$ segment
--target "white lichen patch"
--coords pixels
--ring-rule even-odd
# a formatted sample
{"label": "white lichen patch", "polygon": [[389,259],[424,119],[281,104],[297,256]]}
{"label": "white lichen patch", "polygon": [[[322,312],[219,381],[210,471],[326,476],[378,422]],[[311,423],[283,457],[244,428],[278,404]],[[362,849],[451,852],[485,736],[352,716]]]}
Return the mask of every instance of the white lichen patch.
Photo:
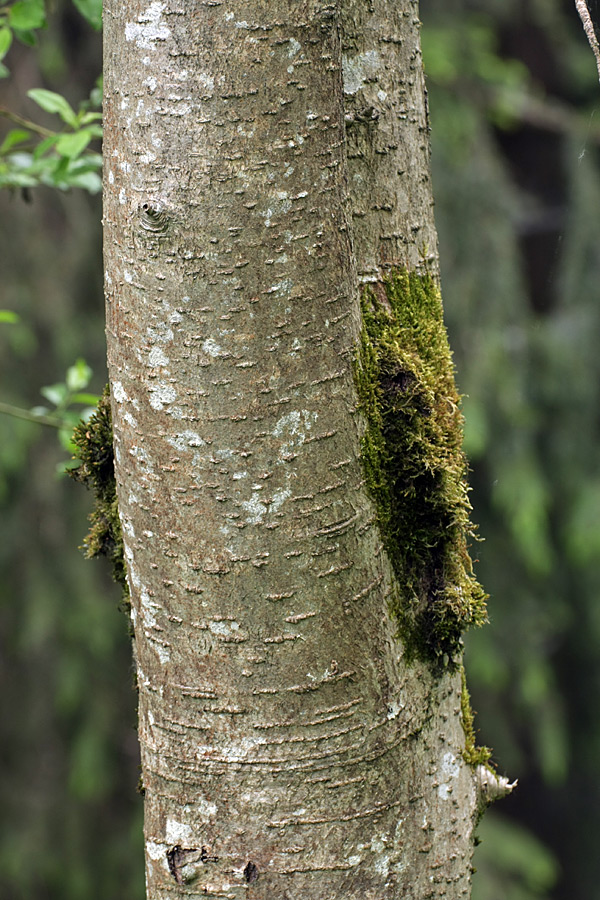
{"label": "white lichen patch", "polygon": [[163,12],[166,4],[154,0],[143,14],[139,16],[137,22],[127,22],[125,28],[125,36],[127,41],[134,41],[139,48],[156,50],[156,42],[167,40],[170,36],[171,32],[163,19]]}
{"label": "white lichen patch", "polygon": [[216,804],[205,799],[206,798],[200,798],[195,805],[195,810],[198,817],[201,821],[208,822],[210,819],[215,817],[218,809]]}
{"label": "white lichen patch", "polygon": [[382,63],[380,55],[376,50],[370,50],[352,57],[342,56],[343,89],[345,94],[355,94],[363,87],[366,82],[375,79],[381,67]]}
{"label": "white lichen patch", "polygon": [[166,860],[165,846],[163,844],[148,840],[146,843],[146,856],[154,861],[159,861]]}
{"label": "white lichen patch", "polygon": [[278,191],[276,195],[269,200],[269,205],[266,209],[258,213],[265,219],[265,227],[271,227],[271,221],[273,216],[286,214],[291,209],[292,203],[286,191]]}
{"label": "white lichen patch", "polygon": [[271,293],[275,294],[279,296],[289,296],[290,293],[293,287],[293,281],[288,278],[274,284],[268,289],[267,293]]}
{"label": "white lichen patch", "polygon": [[192,842],[193,832],[191,826],[181,823],[174,819],[168,818],[166,828],[166,841],[170,846],[177,845],[186,846]]}
{"label": "white lichen patch", "polygon": [[152,469],[151,458],[146,450],[142,447],[138,445],[134,445],[129,450],[129,455],[138,461],[141,465],[146,467],[150,472]]}
{"label": "white lichen patch", "polygon": [[200,73],[198,76],[198,83],[205,95],[212,95],[214,88],[214,77],[207,73]]}
{"label": "white lichen patch", "polygon": [[160,610],[159,604],[152,600],[147,589],[142,585],[140,592],[141,609],[144,626],[147,628],[155,627],[157,624],[155,616],[156,611]]}
{"label": "white lichen patch", "polygon": [[287,489],[281,489],[276,491],[272,498],[270,503],[269,508],[271,512],[276,512],[281,506],[292,494],[291,490]]}
{"label": "white lichen patch", "polygon": [[189,448],[195,448],[205,446],[205,441],[195,432],[191,430],[187,430],[175,434],[174,436],[167,438],[167,442],[177,450],[180,452],[184,452]]}
{"label": "white lichen patch", "polygon": [[393,720],[400,714],[404,708],[404,704],[395,698],[388,706],[387,711],[387,720]]}
{"label": "white lichen patch", "polygon": [[176,117],[182,117],[188,115],[192,109],[192,105],[182,100],[176,100],[177,105],[172,105],[169,111],[169,115]]}
{"label": "white lichen patch", "polygon": [[202,347],[203,351],[209,355],[215,358],[220,356],[223,352],[222,348],[213,338],[209,338],[203,342]]}
{"label": "white lichen patch", "polygon": [[438,786],[438,795],[440,799],[445,800],[449,798],[452,792],[452,781],[458,778],[460,771],[460,767],[457,758],[449,751],[444,754],[441,763],[442,782]]}
{"label": "white lichen patch", "polygon": [[209,623],[209,629],[213,634],[228,637],[237,632],[239,632],[240,624],[236,621],[214,621]]}
{"label": "white lichen patch", "polygon": [[301,44],[294,38],[290,38],[289,42],[288,57],[292,58],[297,55],[301,48]]}
{"label": "white lichen patch", "polygon": [[166,647],[159,643],[154,643],[154,647],[156,651],[160,661],[163,666],[170,661],[170,652]]}
{"label": "white lichen patch", "polygon": [[304,442],[313,425],[317,421],[318,413],[307,410],[298,411],[294,410],[280,418],[276,424],[272,433],[275,438],[284,439],[279,449],[279,460],[282,461],[296,448],[300,447]]}
{"label": "white lichen patch", "polygon": [[[223,752],[224,758],[229,762],[244,762],[256,749],[265,747],[266,741],[259,738],[249,736],[245,736],[238,741],[230,740]],[[214,747],[211,745],[197,744],[196,749],[196,759],[204,761],[207,755],[214,753]]]}
{"label": "white lichen patch", "polygon": [[112,392],[114,400],[118,403],[122,403],[130,399],[125,391],[121,382],[119,381],[114,381],[112,387]]}
{"label": "white lichen patch", "polygon": [[172,404],[175,400],[177,395],[175,389],[170,385],[158,383],[160,384],[150,386],[149,390],[150,396],[149,401],[152,408],[157,411],[161,411],[166,405]]}
{"label": "white lichen patch", "polygon": [[152,367],[164,367],[168,365],[170,361],[169,358],[160,347],[153,347],[148,356],[148,365]]}
{"label": "white lichen patch", "polygon": [[154,326],[148,327],[146,333],[150,343],[168,343],[172,341],[174,337],[173,331],[168,325],[161,323]]}
{"label": "white lichen patch", "polygon": [[240,505],[246,511],[247,515],[245,521],[249,524],[260,524],[268,510],[267,504],[259,500],[257,494],[253,494],[252,499],[248,501],[242,501]]}
{"label": "white lichen patch", "polygon": [[253,805],[272,805],[278,801],[279,795],[274,792],[267,789],[262,789],[260,790],[246,791],[241,794],[240,798],[243,803]]}

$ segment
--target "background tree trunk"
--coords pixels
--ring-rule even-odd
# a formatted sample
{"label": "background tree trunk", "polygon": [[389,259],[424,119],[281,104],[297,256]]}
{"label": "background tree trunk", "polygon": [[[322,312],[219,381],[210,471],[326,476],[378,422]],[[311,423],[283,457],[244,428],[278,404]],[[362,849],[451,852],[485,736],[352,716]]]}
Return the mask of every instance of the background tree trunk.
{"label": "background tree trunk", "polygon": [[405,662],[387,608],[393,580],[360,464],[361,419],[351,370],[360,331],[359,282],[380,282],[389,266],[435,265],[425,106],[415,2],[202,2],[189,9],[177,2],[109,3],[105,7],[105,248],[108,345],[119,501],[130,584],[138,682],[148,897],[357,899],[468,897],[476,789],[472,771],[463,759],[459,674]]}

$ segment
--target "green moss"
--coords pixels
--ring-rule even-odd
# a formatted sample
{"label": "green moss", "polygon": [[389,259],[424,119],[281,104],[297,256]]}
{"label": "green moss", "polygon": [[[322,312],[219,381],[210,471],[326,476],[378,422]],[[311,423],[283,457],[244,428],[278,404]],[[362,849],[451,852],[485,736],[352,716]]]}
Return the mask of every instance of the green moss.
{"label": "green moss", "polygon": [[355,367],[355,382],[367,426],[362,442],[362,462],[367,486],[374,500],[384,544],[397,576],[397,587],[392,607],[409,660],[419,657],[437,666],[455,663],[461,649],[461,635],[468,626],[486,621],[486,595],[474,577],[467,545],[474,537],[466,479],[467,465],[462,449],[462,420],[451,355],[443,320],[440,294],[432,276],[397,270],[376,290],[366,289],[361,301],[363,323]]}
{"label": "green moss", "polygon": [[68,472],[74,479],[83,483],[94,491],[96,502],[95,508],[90,517],[90,529],[85,539],[83,547],[88,558],[106,556],[112,564],[113,578],[121,586],[123,600],[128,603],[129,597],[124,559],[122,534],[118,511],[114,470],[113,436],[109,389],[107,385],[94,413],[88,421],[75,427],[72,439],[77,448],[77,457],[81,464]]}
{"label": "green moss", "polygon": [[471,703],[470,695],[467,687],[465,671],[461,664],[461,717],[462,725],[465,737],[465,746],[463,752],[463,757],[468,764],[475,768],[479,765],[487,766],[491,757],[491,751],[488,747],[477,745],[474,723],[474,714]]}

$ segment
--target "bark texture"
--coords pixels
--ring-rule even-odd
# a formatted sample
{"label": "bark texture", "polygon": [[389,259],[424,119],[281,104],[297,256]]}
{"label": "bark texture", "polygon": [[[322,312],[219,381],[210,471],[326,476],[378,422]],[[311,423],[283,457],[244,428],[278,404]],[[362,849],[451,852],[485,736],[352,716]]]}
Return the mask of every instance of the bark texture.
{"label": "bark texture", "polygon": [[105,243],[107,322],[118,492],[131,597],[139,696],[148,898],[197,897],[308,900],[396,900],[468,897],[476,790],[472,771],[463,760],[459,673],[432,674],[425,664],[406,666],[387,610],[393,577],[365,486],[359,456],[362,430],[352,370],[360,328],[359,281],[378,282],[389,265],[419,266],[428,254],[435,265],[426,117],[415,2],[207,0],[107,1],[105,8]]}

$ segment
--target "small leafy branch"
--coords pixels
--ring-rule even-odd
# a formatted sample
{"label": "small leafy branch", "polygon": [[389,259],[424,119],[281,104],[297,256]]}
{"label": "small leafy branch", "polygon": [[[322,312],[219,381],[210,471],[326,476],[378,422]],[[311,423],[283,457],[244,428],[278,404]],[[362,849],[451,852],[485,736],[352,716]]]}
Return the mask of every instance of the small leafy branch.
{"label": "small leafy branch", "polygon": [[[62,447],[73,456],[77,456],[77,447],[73,441],[73,434],[75,427],[88,420],[94,412],[99,402],[99,395],[86,391],[93,374],[91,369],[84,359],[80,358],[66,370],[65,381],[42,387],[40,392],[49,405],[38,405],[28,410],[0,401],[0,412],[18,418],[55,428]],[[58,469],[61,473],[79,465],[79,460],[71,460],[59,464]],[[15,321],[13,312],[0,310],[0,321]]]}
{"label": "small leafy branch", "polygon": [[[80,187],[96,194],[101,188],[100,172],[102,161],[101,154],[89,148],[90,143],[102,136],[100,105],[102,94],[101,77],[87,99],[76,112],[62,95],[43,88],[33,88],[27,94],[43,111],[59,116],[56,129],[50,129],[0,105],[0,116],[16,125],[6,135],[0,145],[0,187],[27,189],[43,184],[65,190],[72,187]],[[19,0],[0,9],[0,79],[10,74],[4,60],[15,38],[26,45],[35,45],[37,31],[46,27],[45,0]],[[101,0],[73,0],[74,4],[95,29],[101,28]]]}

